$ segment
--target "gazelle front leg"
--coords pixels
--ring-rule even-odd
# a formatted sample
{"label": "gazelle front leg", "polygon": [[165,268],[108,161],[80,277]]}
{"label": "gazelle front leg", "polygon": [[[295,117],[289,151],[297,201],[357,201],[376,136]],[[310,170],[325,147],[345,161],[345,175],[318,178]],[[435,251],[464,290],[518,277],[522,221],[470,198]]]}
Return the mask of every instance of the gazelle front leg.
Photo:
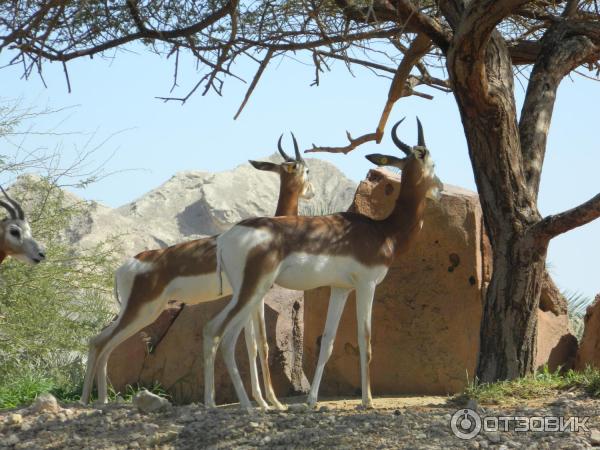
{"label": "gazelle front leg", "polygon": [[349,289],[336,288],[332,287],[330,297],[326,321],[325,328],[321,341],[321,345],[318,363],[308,397],[307,402],[310,407],[314,407],[317,401],[319,387],[323,373],[324,367],[332,353],[334,340],[342,313],[348,296],[351,290]]}
{"label": "gazelle front leg", "polygon": [[373,409],[373,402],[371,394],[370,381],[371,342],[371,324],[372,306],[376,284],[372,283],[363,285],[359,285],[356,290],[357,323],[358,331],[358,340],[360,356],[361,372],[362,407],[366,409]]}

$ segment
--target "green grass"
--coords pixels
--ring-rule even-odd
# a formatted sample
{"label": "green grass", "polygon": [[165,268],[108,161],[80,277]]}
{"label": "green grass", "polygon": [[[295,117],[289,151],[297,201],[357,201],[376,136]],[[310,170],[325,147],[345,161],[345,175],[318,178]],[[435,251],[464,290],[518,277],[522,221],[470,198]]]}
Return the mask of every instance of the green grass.
{"label": "green grass", "polygon": [[[59,382],[47,376],[33,373],[28,373],[23,376],[5,383],[0,383],[0,411],[20,407],[28,406],[34,401],[37,396],[43,393],[50,393],[56,397],[59,402],[64,403],[70,403],[79,401],[82,389],[82,382],[74,384],[70,384],[66,382]],[[110,401],[116,401],[118,398],[130,403],[133,398],[140,390],[145,389],[161,397],[170,398],[166,391],[159,383],[156,383],[149,387],[128,385],[123,393],[114,391],[110,385],[108,395]],[[92,402],[97,398],[94,393],[92,397]]]}
{"label": "green grass", "polygon": [[574,390],[582,390],[591,397],[600,398],[600,370],[588,367],[583,371],[578,372],[571,370],[562,373],[558,370],[552,373],[546,368],[539,372],[523,378],[507,381],[501,381],[493,383],[483,383],[471,382],[463,392],[454,398],[457,402],[462,402],[472,398],[482,404],[491,404],[510,403],[528,400],[541,399],[554,396],[561,391]]}

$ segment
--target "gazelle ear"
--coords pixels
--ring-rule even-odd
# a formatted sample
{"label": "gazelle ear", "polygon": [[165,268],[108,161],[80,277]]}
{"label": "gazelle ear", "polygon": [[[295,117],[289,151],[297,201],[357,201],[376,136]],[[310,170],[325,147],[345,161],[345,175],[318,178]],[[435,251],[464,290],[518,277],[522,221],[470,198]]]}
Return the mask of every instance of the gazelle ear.
{"label": "gazelle ear", "polygon": [[249,160],[249,163],[255,168],[259,170],[268,171],[279,173],[279,165],[271,162],[265,162],[259,161]]}
{"label": "gazelle ear", "polygon": [[394,156],[385,155],[379,154],[370,154],[365,156],[369,161],[379,166],[391,166],[403,169],[406,162],[406,158],[401,159]]}

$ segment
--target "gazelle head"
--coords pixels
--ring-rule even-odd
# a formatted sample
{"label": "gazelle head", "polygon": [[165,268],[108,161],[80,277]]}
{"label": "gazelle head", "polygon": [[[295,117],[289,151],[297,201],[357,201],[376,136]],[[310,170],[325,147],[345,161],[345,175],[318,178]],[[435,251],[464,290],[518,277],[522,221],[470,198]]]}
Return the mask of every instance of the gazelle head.
{"label": "gazelle head", "polygon": [[308,200],[314,196],[314,189],[309,176],[309,170],[306,162],[302,157],[295,136],[291,132],[295,151],[295,158],[290,157],[282,148],[282,143],[283,133],[278,140],[278,151],[284,159],[283,163],[275,164],[277,163],[248,160],[255,169],[274,172],[280,175],[281,183],[282,187],[299,192],[300,197]]}
{"label": "gazelle head", "polygon": [[397,128],[404,119],[403,118],[393,126],[391,134],[394,144],[407,156],[403,158],[388,155],[376,154],[365,155],[367,159],[377,165],[382,166],[393,166],[402,170],[402,185],[410,186],[412,190],[417,190],[425,193],[426,197],[436,200],[439,200],[444,185],[434,173],[434,169],[435,165],[429,151],[426,146],[424,138],[423,128],[419,119],[417,117],[418,135],[418,144],[415,146],[410,146],[401,141],[397,135]]}
{"label": "gazelle head", "polygon": [[4,189],[0,185],[0,188],[6,200],[0,198],[0,206],[7,210],[10,216],[0,221],[0,252],[5,256],[11,256],[23,262],[31,264],[36,264],[44,260],[46,256],[43,247],[34,240],[31,234],[31,228],[25,217],[23,210],[20,205],[7,194]]}

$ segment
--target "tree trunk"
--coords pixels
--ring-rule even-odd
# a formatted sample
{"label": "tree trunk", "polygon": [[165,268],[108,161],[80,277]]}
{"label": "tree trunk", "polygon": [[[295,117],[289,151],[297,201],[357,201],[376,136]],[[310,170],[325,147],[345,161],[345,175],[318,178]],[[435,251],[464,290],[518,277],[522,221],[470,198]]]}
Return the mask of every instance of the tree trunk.
{"label": "tree trunk", "polygon": [[480,348],[476,376],[480,381],[489,382],[520,377],[535,370],[537,323],[537,312],[544,276],[546,248],[539,248],[527,238],[523,237],[507,244],[504,251],[494,255],[494,272],[487,292],[482,319],[480,335]]}
{"label": "tree trunk", "polygon": [[493,251],[493,274],[486,296],[480,335],[480,349],[476,377],[484,382],[520,377],[534,369],[537,310],[543,281],[546,246],[535,241],[528,232],[541,218],[533,196],[525,181],[514,94],[512,65],[506,45],[499,33],[494,31],[486,46],[484,64],[471,57],[468,36],[463,43],[457,40],[449,48],[447,61],[466,136],[485,221]]}

